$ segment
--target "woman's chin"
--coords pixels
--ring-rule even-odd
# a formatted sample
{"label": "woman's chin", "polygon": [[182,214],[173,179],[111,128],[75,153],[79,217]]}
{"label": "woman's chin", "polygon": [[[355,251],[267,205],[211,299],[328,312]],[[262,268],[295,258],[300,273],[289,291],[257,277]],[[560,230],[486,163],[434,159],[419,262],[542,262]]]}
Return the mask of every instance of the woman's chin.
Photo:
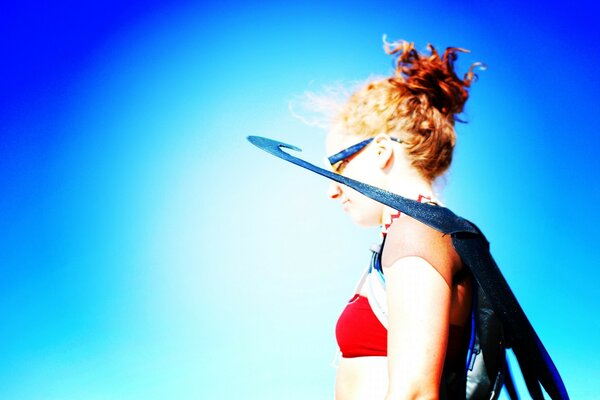
{"label": "woman's chin", "polygon": [[358,226],[367,228],[372,227],[378,226],[381,224],[374,218],[369,218],[369,216],[362,215],[358,215],[355,213],[350,212],[352,211],[347,211],[350,216],[351,220]]}

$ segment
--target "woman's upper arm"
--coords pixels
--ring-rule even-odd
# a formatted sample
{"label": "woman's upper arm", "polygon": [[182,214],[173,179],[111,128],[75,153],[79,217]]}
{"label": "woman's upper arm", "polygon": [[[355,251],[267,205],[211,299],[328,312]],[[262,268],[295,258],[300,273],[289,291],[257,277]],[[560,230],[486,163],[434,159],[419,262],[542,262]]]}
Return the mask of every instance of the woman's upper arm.
{"label": "woman's upper arm", "polygon": [[452,288],[452,277],[457,265],[455,254],[449,242],[450,238],[408,217],[404,216],[393,223],[388,233],[382,256],[388,302],[388,371],[390,380],[388,398],[412,398],[420,395],[429,398],[437,398],[446,353],[450,315]]}
{"label": "woman's upper arm", "polygon": [[398,260],[385,270],[389,318],[388,323],[388,352],[389,396],[397,395],[401,398],[413,398],[407,394],[437,397],[447,344],[451,290],[446,282],[424,258],[413,256],[408,256]]}

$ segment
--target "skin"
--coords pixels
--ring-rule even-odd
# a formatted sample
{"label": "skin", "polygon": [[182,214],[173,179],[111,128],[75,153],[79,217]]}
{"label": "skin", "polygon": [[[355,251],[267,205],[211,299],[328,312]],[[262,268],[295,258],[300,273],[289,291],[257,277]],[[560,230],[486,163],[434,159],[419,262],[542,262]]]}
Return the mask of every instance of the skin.
{"label": "skin", "polygon": [[[434,268],[426,259],[415,256],[401,257],[383,268],[386,279],[389,318],[388,327],[388,357],[371,357],[341,358],[336,377],[336,400],[378,399],[437,399],[446,350],[449,325],[464,322],[470,306],[466,301],[469,292],[468,288],[452,286],[453,268]],[[387,135],[380,134],[367,147],[349,159],[342,173],[347,176],[416,200],[419,194],[433,197],[432,186],[411,165],[402,144],[390,140]],[[328,197],[340,201],[344,210],[354,222],[361,226],[378,226],[395,211],[343,185],[333,182],[328,189]],[[327,138],[327,154],[333,154],[361,140],[355,136],[341,134],[333,130]]]}

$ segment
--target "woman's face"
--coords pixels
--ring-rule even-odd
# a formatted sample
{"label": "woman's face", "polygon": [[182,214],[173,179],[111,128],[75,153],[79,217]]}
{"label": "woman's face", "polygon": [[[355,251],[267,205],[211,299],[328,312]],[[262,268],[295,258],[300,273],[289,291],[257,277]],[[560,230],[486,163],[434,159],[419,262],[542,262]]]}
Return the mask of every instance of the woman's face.
{"label": "woman's face", "polygon": [[[380,225],[384,208],[382,204],[344,185],[332,181],[328,189],[328,196],[332,199],[340,201],[345,212],[347,212],[355,223],[362,226],[375,226]],[[384,188],[384,175],[379,167],[375,147],[372,142],[361,150],[348,158],[335,164],[333,169],[345,176],[374,186]],[[326,146],[328,157],[361,141],[361,138],[351,135],[340,134],[333,131],[328,135]]]}

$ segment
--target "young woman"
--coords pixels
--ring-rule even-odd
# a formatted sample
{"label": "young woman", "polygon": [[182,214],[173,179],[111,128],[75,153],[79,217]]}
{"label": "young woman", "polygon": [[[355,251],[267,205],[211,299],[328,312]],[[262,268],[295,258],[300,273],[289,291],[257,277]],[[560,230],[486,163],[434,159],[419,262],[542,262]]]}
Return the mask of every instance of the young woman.
{"label": "young woman", "polygon": [[[342,356],[338,366],[335,389],[336,399],[412,399],[465,398],[465,359],[470,335],[471,277],[452,246],[450,238],[409,217],[379,203],[343,185],[331,183],[328,195],[339,202],[354,222],[362,226],[382,226],[383,243],[380,255],[376,256],[377,266],[368,273],[384,282],[384,298],[375,300],[364,282],[342,312],[337,324],[336,335]],[[461,49],[449,48],[441,55],[430,45],[428,55],[416,51],[412,43],[402,41],[386,45],[386,51],[397,58],[394,76],[372,81],[353,93],[334,120],[326,144],[329,161],[335,172],[403,196],[436,206],[439,202],[433,190],[433,182],[450,167],[456,137],[454,125],[468,97],[468,88],[473,78],[473,66],[462,80],[455,73],[453,63]],[[376,315],[374,302],[388,315],[386,327]]]}

